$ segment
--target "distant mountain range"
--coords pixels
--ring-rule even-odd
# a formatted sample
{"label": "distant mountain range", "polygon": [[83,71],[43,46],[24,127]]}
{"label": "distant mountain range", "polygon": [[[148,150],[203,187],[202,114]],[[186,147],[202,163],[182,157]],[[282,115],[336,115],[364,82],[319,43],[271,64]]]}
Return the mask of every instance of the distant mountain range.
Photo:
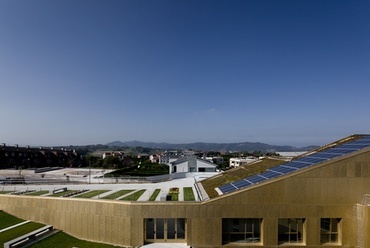
{"label": "distant mountain range", "polygon": [[127,142],[115,141],[107,144],[107,146],[118,147],[143,147],[147,148],[168,150],[183,149],[190,149],[200,151],[232,151],[236,152],[245,151],[252,152],[256,151],[267,152],[280,152],[305,151],[309,151],[317,148],[320,146],[312,146],[302,147],[298,148],[293,146],[285,146],[271,145],[263,143],[255,142],[228,143],[202,143],[202,142],[182,144],[161,143],[149,142],[131,141]]}

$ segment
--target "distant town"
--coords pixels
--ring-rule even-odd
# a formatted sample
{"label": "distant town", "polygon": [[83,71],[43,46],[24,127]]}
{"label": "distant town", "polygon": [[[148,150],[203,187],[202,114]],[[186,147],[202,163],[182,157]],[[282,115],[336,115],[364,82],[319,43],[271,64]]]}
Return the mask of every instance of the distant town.
{"label": "distant town", "polygon": [[136,142],[112,142],[105,145],[100,144],[96,145],[76,146],[60,147],[62,146],[50,147],[37,147],[1,144],[0,147],[0,169],[33,169],[49,167],[52,168],[87,168],[100,168],[117,170],[116,174],[143,176],[150,176],[180,172],[213,172],[222,171],[244,165],[264,156],[280,156],[284,153],[291,153],[291,157],[299,154],[303,151],[313,149],[314,146],[302,148],[298,148],[290,146],[276,146],[260,143],[233,143],[227,144],[205,143],[180,144],[158,143],[149,143],[134,141]]}

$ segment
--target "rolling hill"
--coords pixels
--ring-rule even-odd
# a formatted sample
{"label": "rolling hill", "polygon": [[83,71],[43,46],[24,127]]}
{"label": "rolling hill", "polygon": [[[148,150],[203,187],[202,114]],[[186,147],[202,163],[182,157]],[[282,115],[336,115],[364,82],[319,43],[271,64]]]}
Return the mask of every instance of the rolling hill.
{"label": "rolling hill", "polygon": [[297,148],[297,147],[285,145],[287,146],[270,145],[265,143],[255,142],[228,143],[204,143],[200,142],[183,144],[160,143],[150,142],[132,141],[124,142],[118,141],[114,141],[106,144],[107,146],[116,147],[143,147],[148,148],[169,150],[184,149],[189,149],[201,151],[236,151],[234,152],[245,151],[251,152],[256,151],[269,152],[273,152],[280,151],[278,152],[297,151],[306,151],[314,149],[319,146],[310,146]]}

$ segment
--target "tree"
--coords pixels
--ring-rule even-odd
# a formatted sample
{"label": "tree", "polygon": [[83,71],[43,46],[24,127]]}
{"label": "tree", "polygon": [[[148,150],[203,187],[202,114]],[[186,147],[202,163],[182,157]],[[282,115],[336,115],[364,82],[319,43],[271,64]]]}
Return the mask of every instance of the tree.
{"label": "tree", "polygon": [[121,163],[122,163],[119,157],[111,156],[107,157],[103,160],[103,168],[119,168],[121,167]]}
{"label": "tree", "polygon": [[102,161],[99,157],[91,155],[87,155],[83,160],[83,165],[86,167],[102,167]]}

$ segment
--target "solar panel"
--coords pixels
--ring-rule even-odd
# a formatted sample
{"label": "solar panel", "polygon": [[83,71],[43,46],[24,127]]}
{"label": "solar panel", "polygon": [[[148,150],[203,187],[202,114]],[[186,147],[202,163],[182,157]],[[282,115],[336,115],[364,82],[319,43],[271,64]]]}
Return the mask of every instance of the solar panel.
{"label": "solar panel", "polygon": [[264,172],[250,177],[245,178],[241,180],[218,187],[223,193],[228,193],[238,189],[246,187],[261,182],[287,174],[319,163],[351,153],[362,149],[370,146],[370,135],[368,135],[356,140],[351,141],[322,151],[316,152],[305,157],[302,157],[275,167],[271,168]]}
{"label": "solar panel", "polygon": [[292,162],[289,162],[283,165],[296,168],[301,168],[309,166],[309,164],[305,163],[303,163],[295,161],[290,161]]}
{"label": "solar panel", "polygon": [[265,178],[264,178],[258,175],[254,175],[254,176],[246,178],[244,179],[252,183],[253,184],[260,183],[258,182],[264,181],[267,179]]}
{"label": "solar panel", "polygon": [[368,136],[361,139],[362,142],[367,142],[369,145],[370,141],[370,136]]}
{"label": "solar panel", "polygon": [[370,140],[369,138],[364,138],[360,139],[347,143],[348,145],[349,143],[354,145],[361,144],[369,144]]}
{"label": "solar panel", "polygon": [[325,150],[319,153],[329,153],[336,154],[340,155],[341,153],[333,148],[328,148],[330,149]]}
{"label": "solar panel", "polygon": [[312,155],[312,157],[320,158],[325,159],[324,161],[332,158],[340,156],[340,154],[334,153],[321,152],[319,153],[314,154],[316,155]]}
{"label": "solar panel", "polygon": [[362,145],[367,143],[367,141],[361,140],[357,140],[352,142],[341,144],[342,145],[354,145],[352,146]]}
{"label": "solar panel", "polygon": [[338,147],[338,148],[342,148],[351,149],[360,150],[370,145],[368,144],[344,144],[339,146]]}
{"label": "solar panel", "polygon": [[238,181],[237,181],[233,183],[232,183],[235,187],[240,188],[242,188],[250,185],[253,184],[243,179]]}
{"label": "solar panel", "polygon": [[270,179],[281,175],[282,174],[272,171],[267,171],[258,175],[261,176],[265,178]]}
{"label": "solar panel", "polygon": [[356,151],[358,150],[357,148],[345,147],[334,147],[336,148],[332,148],[332,150],[338,153],[344,154]]}
{"label": "solar panel", "polygon": [[312,165],[313,163],[306,161],[305,161],[301,159],[297,159],[293,161],[295,162],[302,163],[308,166],[308,165]]}
{"label": "solar panel", "polygon": [[284,174],[298,170],[296,169],[298,168],[288,167],[287,167],[283,165],[281,165],[268,169],[269,171],[273,171]]}
{"label": "solar panel", "polygon": [[224,194],[227,193],[231,192],[237,189],[237,188],[233,186],[233,185],[229,183],[230,184],[228,184],[218,187]]}
{"label": "solar panel", "polygon": [[324,158],[314,157],[314,155],[309,155],[311,156],[303,157],[296,161],[303,162],[305,162],[313,164],[314,164],[327,160]]}

